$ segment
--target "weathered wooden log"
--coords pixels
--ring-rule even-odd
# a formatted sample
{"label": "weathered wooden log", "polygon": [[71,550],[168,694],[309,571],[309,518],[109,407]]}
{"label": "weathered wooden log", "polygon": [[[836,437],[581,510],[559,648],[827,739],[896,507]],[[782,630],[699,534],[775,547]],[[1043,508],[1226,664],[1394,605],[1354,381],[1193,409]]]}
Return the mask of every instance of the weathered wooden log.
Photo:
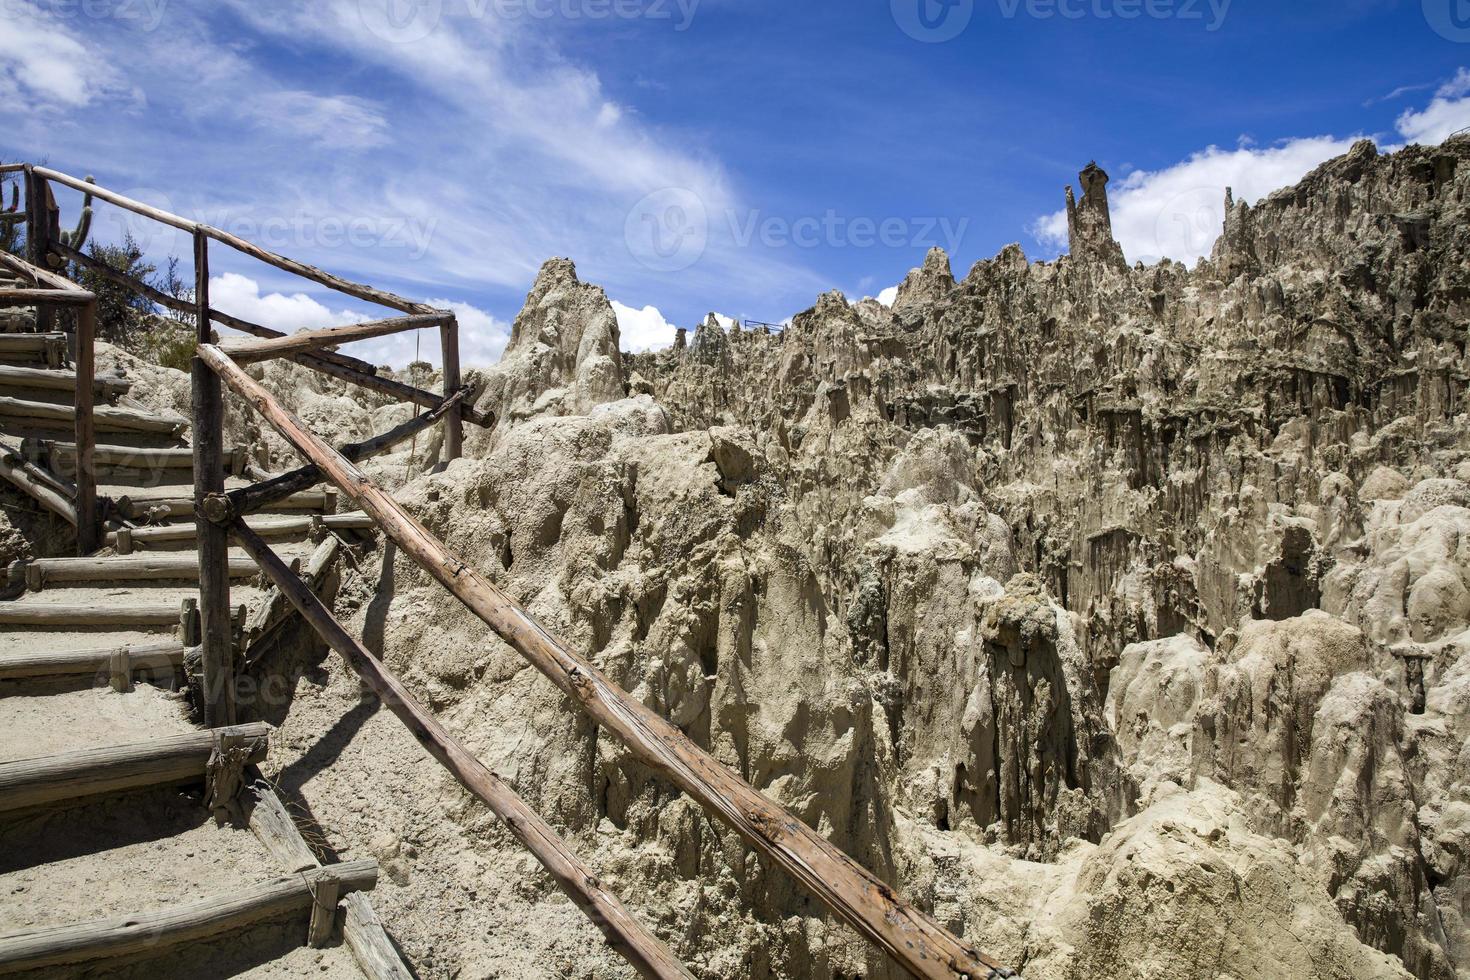
{"label": "weathered wooden log", "polygon": [[414,980],[413,974],[401,957],[367,897],[359,892],[346,897],[343,902],[346,913],[343,929],[344,938],[363,975],[370,980]]}
{"label": "weathered wooden log", "polygon": [[[31,368],[0,364],[0,386],[8,388],[25,388],[37,390],[72,392],[76,387],[76,373],[72,371]],[[94,395],[109,401],[114,401],[129,391],[132,385],[131,380],[115,377],[99,377],[94,379]]]}
{"label": "weathered wooden log", "polygon": [[202,778],[216,742],[216,736],[240,741],[250,749],[250,763],[257,763],[265,759],[271,727],[263,722],[210,731],[193,732],[136,743],[93,748],[41,758],[0,763],[0,813],[72,799],[193,781]]}
{"label": "weathered wooden log", "polygon": [[[53,251],[110,281],[145,298],[159,307],[188,315],[196,313],[196,304],[170,295],[147,283],[118,271],[100,260],[62,244],[53,244]],[[282,332],[212,308],[209,312],[211,321],[253,336],[268,338],[277,338],[287,336]],[[317,356],[350,370],[355,370],[371,375],[376,373],[377,367],[365,361],[345,355],[324,352]]]}
{"label": "weathered wooden log", "polygon": [[[192,497],[186,497],[171,493],[146,493],[126,494],[113,501],[118,512],[126,520],[173,517],[180,518],[194,513],[194,501]],[[300,492],[272,501],[271,506],[276,511],[310,511],[328,513],[335,509],[338,497],[335,487],[319,490],[309,490]],[[224,496],[222,491],[215,496]]]}
{"label": "weathered wooden log", "polygon": [[[372,519],[359,512],[345,514],[316,516],[288,516],[254,515],[249,520],[250,527],[263,537],[272,540],[309,535],[315,528],[333,531],[369,531],[377,528]],[[131,529],[128,535],[134,547],[146,547],[193,542],[196,538],[196,529],[192,522],[170,525]],[[118,546],[120,531],[108,534],[107,544]]]}
{"label": "weathered wooden log", "polygon": [[4,251],[0,251],[0,265],[34,283],[57,289],[71,291],[83,291],[81,286],[59,273],[32,263]]}
{"label": "weathered wooden log", "polygon": [[[92,414],[96,428],[103,430],[163,434],[173,437],[180,436],[189,424],[186,420],[173,416],[114,406],[104,406],[95,409]],[[75,407],[70,405],[57,405],[0,396],[0,416],[70,427],[75,423]]]}
{"label": "weathered wooden log", "polygon": [[[443,364],[443,386],[446,397],[461,387],[461,376],[458,320],[454,318],[441,326],[441,349]],[[452,406],[445,420],[442,460],[446,463],[461,457],[463,446],[463,435],[462,412]]]}
{"label": "weathered wooden log", "polygon": [[0,625],[72,629],[108,627],[157,628],[175,625],[178,620],[178,605],[133,603],[114,601],[92,605],[54,604],[38,602],[14,601],[0,603]]}
{"label": "weathered wooden log", "polygon": [[315,895],[330,881],[342,892],[369,890],[376,885],[378,870],[375,860],[346,862],[277,878],[232,892],[160,910],[70,925],[31,929],[0,937],[0,973],[20,972],[100,960],[112,961],[157,955],[171,947],[191,943],[313,908]]}
{"label": "weathered wooden log", "polygon": [[450,318],[450,314],[416,314],[400,317],[384,319],[337,327],[301,331],[281,338],[227,341],[219,346],[238,363],[244,363],[286,357],[328,349],[354,342],[407,331],[439,326]]}
{"label": "weathered wooden log", "polygon": [[[217,523],[228,523],[240,516],[260,511],[320,483],[323,479],[320,470],[311,464],[265,482],[227,492],[221,497],[207,498],[203,504],[205,516]],[[433,425],[467,397],[470,389],[462,388],[441,405],[373,438],[343,447],[339,452],[353,462],[360,462],[391,449]]]}
{"label": "weathered wooden log", "polygon": [[183,665],[184,646],[173,640],[159,643],[90,650],[29,653],[0,657],[0,679],[12,680],[26,678],[98,675],[108,670],[115,654],[121,649],[133,671],[156,671],[173,669]]}
{"label": "weathered wooden log", "polygon": [[692,977],[662,943],[644,928],[564,843],[557,834],[502,781],[444,728],[390,671],[344,628],[314,594],[259,537],[238,521],[231,529],[237,541],[259,563],[266,574],[329,645],[341,655],[432,756],[447,768],[459,782],[506,822],[507,829],[526,845],[574,902],[602,930],[610,945],[648,978],[688,978]]}
{"label": "weathered wooden log", "polygon": [[66,334],[58,332],[42,332],[40,333],[0,333],[0,353],[15,355],[44,355],[48,348],[66,344]]}
{"label": "weathered wooden log", "polygon": [[[99,549],[102,535],[101,514],[98,507],[96,469],[94,454],[96,419],[94,409],[94,355],[97,303],[93,301],[78,310],[75,318],[76,328],[74,333],[76,348],[74,361],[77,378],[73,402],[73,429],[76,448],[76,463],[73,477],[76,487],[75,505],[77,516],[77,554],[88,555]],[[104,411],[117,412],[114,407]]]}
{"label": "weathered wooden log", "polygon": [[[94,449],[94,461],[97,466],[154,473],[164,470],[192,470],[193,460],[192,448],[167,448],[161,449],[106,445],[96,445]],[[43,439],[27,438],[23,444],[23,453],[33,462],[46,461],[54,469],[63,470],[75,463],[76,444]],[[237,447],[225,451],[227,472],[240,476],[249,457],[248,450]]]}
{"label": "weathered wooden log", "polygon": [[[248,670],[255,666],[270,646],[270,640],[295,613],[289,600],[277,586],[272,585],[264,602],[255,607],[246,622],[241,635],[245,646],[241,669]],[[341,542],[334,536],[327,536],[318,546],[300,571],[299,577],[304,584],[315,593],[323,587],[327,571],[338,554]],[[292,562],[292,570],[296,571],[297,562]]]}
{"label": "weathered wooden log", "polygon": [[0,308],[6,308],[51,305],[84,306],[95,302],[96,296],[90,292],[53,289],[0,289]]}
{"label": "weathered wooden log", "polygon": [[34,167],[35,174],[93,195],[100,199],[192,234],[201,232],[210,238],[275,267],[360,299],[407,313],[435,313],[442,312],[423,304],[413,302],[388,292],[345,280],[321,270],[270,252],[232,234],[178,216],[48,168]]}
{"label": "weathered wooden log", "polygon": [[[201,627],[201,698],[205,723],[213,727],[236,721],[233,639],[229,622],[230,588],[228,535],[200,515],[196,516]],[[191,363],[193,427],[192,444],[194,455],[194,492],[192,500],[170,513],[189,513],[194,502],[223,491],[226,479],[223,452],[224,398],[220,378],[196,357]],[[204,345],[211,340],[208,239],[201,228],[194,231],[195,301],[197,305],[195,321],[197,344]]]}
{"label": "weathered wooden log", "polygon": [[[414,980],[412,973],[402,959],[377,917],[367,896],[361,893],[354,893],[344,897],[342,904],[345,910],[343,936],[364,975],[371,980]],[[280,870],[287,873],[297,873],[321,866],[316,856],[306,843],[294,821],[273,788],[263,780],[256,780],[251,787],[254,803],[249,815],[249,827],[270,854]]]}
{"label": "weathered wooden log", "polygon": [[377,522],[387,536],[586,711],[594,721],[628,747],[635,757],[664,775],[798,881],[811,894],[919,978],[985,977],[1000,965],[942,927],[896,894],[892,888],[696,745],[684,733],[620,689],[588,660],[544,629],[519,604],[449,550],[399,504],[306,427],[215,346],[202,345],[198,355],[295,448]]}
{"label": "weathered wooden log", "polygon": [[[37,559],[25,563],[24,568],[27,589],[39,592],[49,586],[87,582],[126,581],[190,580],[198,577],[199,567],[197,555],[186,553],[159,553],[161,554],[61,559]],[[248,578],[259,574],[259,568],[252,559],[236,557],[229,560],[228,571],[232,579]]]}
{"label": "weathered wooden log", "polygon": [[0,451],[0,475],[34,499],[49,511],[75,526],[77,518],[73,500],[56,489],[25,460],[17,454],[7,451]]}

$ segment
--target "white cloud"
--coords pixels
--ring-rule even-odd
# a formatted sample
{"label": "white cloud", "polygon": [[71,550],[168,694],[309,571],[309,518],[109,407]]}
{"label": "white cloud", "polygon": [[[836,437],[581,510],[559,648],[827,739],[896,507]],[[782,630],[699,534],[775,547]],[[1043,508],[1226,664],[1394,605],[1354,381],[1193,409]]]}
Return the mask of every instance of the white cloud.
{"label": "white cloud", "polygon": [[891,286],[881,291],[876,298],[878,302],[887,307],[891,308],[896,301],[898,293],[898,286]]}
{"label": "white cloud", "polygon": [[[1171,167],[1156,171],[1135,171],[1109,187],[1114,234],[1129,260],[1151,264],[1165,257],[1191,264],[1208,254],[1223,229],[1225,190],[1232,187],[1236,199],[1255,203],[1276,190],[1292,184],[1321,163],[1348,151],[1355,140],[1323,136],[1290,140],[1267,148],[1241,147],[1231,151],[1212,146]],[[1059,249],[1067,248],[1067,217],[1063,209],[1039,220],[1031,230],[1041,244]]]}
{"label": "white cloud", "polygon": [[1470,70],[1461,67],[1454,79],[1442,86],[1431,103],[1422,111],[1407,110],[1397,119],[1396,128],[1406,141],[1426,145],[1436,145],[1455,133],[1470,127]]}
{"label": "white cloud", "polygon": [[657,308],[651,305],[637,310],[614,300],[611,304],[617,317],[622,349],[635,353],[669,347],[674,341],[677,329],[675,325],[668,322]]}
{"label": "white cloud", "polygon": [[[498,363],[509,340],[511,331],[510,325],[497,319],[484,310],[464,302],[441,299],[432,299],[427,302],[432,306],[453,311],[457,316],[459,327],[460,360],[464,368],[483,367]],[[435,342],[435,355],[432,359],[432,363],[439,363],[438,346]]]}
{"label": "white cloud", "polygon": [[247,116],[266,128],[304,138],[325,149],[365,149],[383,145],[389,141],[387,121],[378,108],[366,100],[350,96],[320,96],[297,89],[265,93],[254,100],[245,111]]}
{"label": "white cloud", "polygon": [[[1171,167],[1156,171],[1134,171],[1109,187],[1114,233],[1129,260],[1151,264],[1165,257],[1191,264],[1209,253],[1223,229],[1225,190],[1232,187],[1236,199],[1255,203],[1276,190],[1294,184],[1318,165],[1347,152],[1360,136],[1345,138],[1321,136],[1286,140],[1266,148],[1244,144],[1232,151],[1212,146]],[[1397,122],[1398,131],[1407,141],[1434,145],[1470,125],[1470,72],[1462,67],[1454,79],[1439,88],[1433,101],[1422,112],[1406,111]],[[1067,218],[1063,209],[1039,219],[1030,230],[1043,246],[1063,250],[1067,249]]]}
{"label": "white cloud", "polygon": [[74,108],[86,105],[114,83],[115,77],[105,61],[97,61],[63,23],[40,5],[24,0],[12,0],[0,6],[0,94],[7,98],[35,100],[57,106]]}
{"label": "white cloud", "polygon": [[252,322],[288,333],[309,329],[343,325],[367,320],[364,315],[344,310],[335,312],[305,293],[284,294],[277,292],[262,295],[259,281],[234,273],[226,273],[210,279],[210,301],[212,307]]}

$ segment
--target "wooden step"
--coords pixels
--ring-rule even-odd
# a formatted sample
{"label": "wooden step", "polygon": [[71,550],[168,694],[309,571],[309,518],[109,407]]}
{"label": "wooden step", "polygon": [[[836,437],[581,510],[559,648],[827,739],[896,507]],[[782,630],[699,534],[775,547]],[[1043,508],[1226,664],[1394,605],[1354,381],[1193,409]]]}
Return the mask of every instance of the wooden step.
{"label": "wooden step", "polygon": [[0,937],[0,973],[21,972],[100,960],[112,962],[142,956],[151,956],[172,946],[196,942],[249,927],[255,923],[311,910],[318,922],[332,919],[342,895],[374,888],[379,871],[375,861],[364,860],[310,869],[223,894],[169,908],[127,916],[69,925],[32,929]]}
{"label": "wooden step", "polygon": [[[153,474],[166,470],[182,471],[177,478],[188,479],[193,467],[193,451],[191,447],[168,448],[144,448],[108,445],[96,445],[94,449],[94,463],[97,467],[136,471]],[[22,452],[27,459],[47,466],[60,475],[71,477],[75,472],[76,443],[31,437],[23,441]],[[237,447],[225,452],[225,465],[229,473],[240,476],[249,457],[248,449]]]}
{"label": "wooden step", "polygon": [[[74,393],[76,388],[76,374],[70,370],[23,367],[0,364],[0,390],[19,388]],[[112,402],[126,394],[131,389],[133,381],[119,377],[97,377],[93,383],[96,396]]]}
{"label": "wooden step", "polygon": [[[194,499],[193,493],[185,495],[173,488],[154,488],[113,497],[117,511],[125,520],[132,521],[192,518]],[[329,514],[336,509],[338,494],[335,488],[309,490],[272,503],[272,511],[318,511]]]}
{"label": "wooden step", "polygon": [[[297,537],[318,537],[325,531],[371,530],[376,526],[371,518],[359,511],[344,514],[313,516],[253,516],[247,519],[247,526],[268,540]],[[197,529],[193,522],[188,522],[161,526],[129,529],[107,533],[106,544],[125,554],[134,549],[195,542]]]}
{"label": "wooden step", "polygon": [[[100,406],[93,411],[95,431],[163,434],[178,439],[187,430],[188,422],[183,418],[165,413],[151,412],[116,406]],[[71,406],[36,402],[0,396],[0,419],[15,424],[51,427],[72,427],[75,423],[75,413]]]}
{"label": "wooden step", "polygon": [[[199,571],[197,554],[193,553],[32,560],[13,563],[10,570],[11,583],[23,582],[28,591],[41,592],[47,585],[125,581],[197,580]],[[231,578],[247,578],[259,574],[258,564],[247,557],[232,557],[228,563]]]}
{"label": "wooden step", "polygon": [[66,334],[59,332],[41,333],[0,333],[0,362],[11,364],[42,364],[52,368],[60,368],[66,363],[67,343]]}
{"label": "wooden step", "polygon": [[177,735],[117,746],[103,746],[46,757],[0,763],[0,813],[36,806],[141,788],[188,782],[203,778],[218,736],[249,748],[251,764],[264,760],[271,728],[263,722],[222,729]]}
{"label": "wooden step", "polygon": [[137,671],[146,670],[156,671],[173,669],[182,666],[185,649],[181,643],[172,640],[152,644],[122,645],[114,648],[62,651],[45,651],[0,657],[0,680],[96,675],[117,670]]}
{"label": "wooden step", "polygon": [[[132,596],[110,596],[93,603],[53,602],[20,600],[0,603],[0,625],[58,630],[84,630],[106,628],[157,630],[180,626],[181,610],[179,601],[149,599]],[[242,627],[247,613],[244,604],[234,607],[233,619]],[[139,596],[152,594],[145,592]]]}

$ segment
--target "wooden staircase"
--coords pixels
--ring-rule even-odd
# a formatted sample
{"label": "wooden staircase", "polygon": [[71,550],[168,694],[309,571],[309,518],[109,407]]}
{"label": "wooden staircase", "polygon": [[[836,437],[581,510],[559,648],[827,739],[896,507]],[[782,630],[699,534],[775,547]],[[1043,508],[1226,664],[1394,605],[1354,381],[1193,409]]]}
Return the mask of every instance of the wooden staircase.
{"label": "wooden staircase", "polygon": [[[0,975],[358,976],[406,978],[411,976],[361,891],[373,887],[377,867],[370,861],[323,866],[256,765],[268,753],[269,726],[257,723],[207,731],[187,719],[183,692],[191,650],[200,643],[193,462],[187,420],[148,409],[129,399],[129,379],[112,375],[94,380],[97,496],[106,545],[98,554],[17,562],[11,567],[0,611],[0,896]],[[12,311],[0,336],[0,474],[54,513],[76,505],[75,388],[65,332],[27,330]],[[336,514],[336,493],[317,490],[295,495],[249,521],[316,587],[339,552],[339,534],[373,526],[362,514]],[[261,655],[292,611],[244,551],[230,550],[235,651],[242,672]],[[227,453],[228,487],[245,486],[246,452]],[[18,284],[0,277],[0,293]]]}

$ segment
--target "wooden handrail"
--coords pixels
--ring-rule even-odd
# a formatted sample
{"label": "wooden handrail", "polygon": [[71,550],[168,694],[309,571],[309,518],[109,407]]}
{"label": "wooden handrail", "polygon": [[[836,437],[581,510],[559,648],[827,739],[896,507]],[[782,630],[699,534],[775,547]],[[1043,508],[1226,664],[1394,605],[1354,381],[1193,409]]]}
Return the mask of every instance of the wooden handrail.
{"label": "wooden handrail", "polygon": [[[377,366],[339,352],[318,351],[293,355],[290,359],[308,368],[404,402],[431,410],[439,408],[445,400],[444,396],[377,375]],[[157,305],[177,312],[191,315],[195,313],[195,305],[165,293],[148,284],[117,271],[99,260],[59,243],[53,243],[52,250],[70,260],[84,265],[110,281],[136,291]],[[266,338],[287,337],[282,331],[256,324],[212,308],[208,312],[212,321],[254,336]],[[463,404],[459,410],[465,420],[483,428],[494,426],[494,416]]]}
{"label": "wooden handrail", "polygon": [[93,293],[82,291],[72,291],[57,289],[2,289],[0,293],[0,307],[32,306],[45,304],[75,306],[84,306],[95,302],[96,297]]}
{"label": "wooden handrail", "polygon": [[511,787],[481,762],[412,696],[407,687],[337,621],[319,599],[261,538],[240,521],[230,528],[234,538],[318,633],[376,693],[382,702],[405,726],[420,744],[466,788],[505,822],[507,828],[528,848],[564,891],[601,930],[611,946],[646,977],[658,980],[692,980],[692,976],[659,939],[647,931],[552,829]]}
{"label": "wooden handrail", "polygon": [[618,738],[638,760],[658,771],[788,873],[832,911],[922,980],[954,980],[989,976],[1003,968],[897,895],[893,889],[782,807],[739,778],[680,731],[613,683],[588,659],[545,630],[518,603],[446,547],[395,500],[306,427],[216,346],[201,345],[198,356],[299,452],[375,520],[391,540],[573,700],[603,729]]}
{"label": "wooden handrail", "polygon": [[200,233],[211,239],[275,267],[353,297],[408,313],[436,313],[443,312],[425,304],[415,302],[386,291],[340,278],[317,268],[269,251],[232,234],[202,223],[196,222],[129,198],[100,186],[45,167],[34,167],[32,173],[91,195],[96,198],[191,234]]}
{"label": "wooden handrail", "polygon": [[451,314],[415,314],[406,316],[378,320],[343,326],[311,330],[304,330],[278,338],[228,341],[221,344],[221,348],[238,364],[315,352],[349,343],[407,331],[439,326],[452,320]]}

